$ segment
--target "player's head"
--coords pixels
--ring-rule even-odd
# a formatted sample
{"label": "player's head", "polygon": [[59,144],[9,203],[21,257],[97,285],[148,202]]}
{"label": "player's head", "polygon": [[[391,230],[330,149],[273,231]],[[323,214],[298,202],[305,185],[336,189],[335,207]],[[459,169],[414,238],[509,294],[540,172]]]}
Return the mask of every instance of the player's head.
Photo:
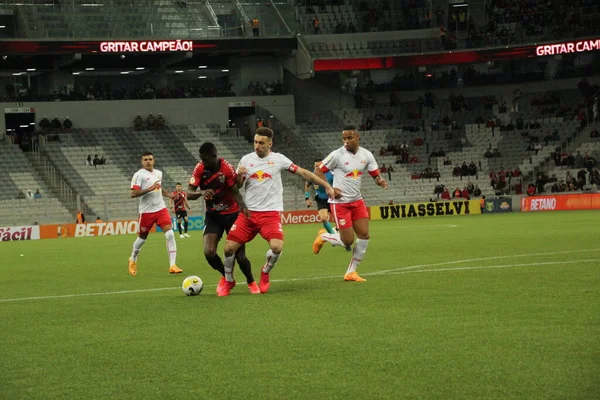
{"label": "player's head", "polygon": [[151,171],[152,171],[155,164],[155,161],[154,156],[152,152],[147,151],[145,152],[144,152],[141,159],[141,163],[144,169]]}
{"label": "player's head", "polygon": [[176,190],[177,192],[181,192],[182,190],[182,184],[178,182],[177,184],[176,182]]}
{"label": "player's head", "polygon": [[262,158],[266,156],[270,153],[272,145],[273,137],[274,135],[272,130],[266,127],[262,127],[257,129],[255,133],[254,142],[254,148],[257,155]]}
{"label": "player's head", "polygon": [[342,138],[344,146],[347,150],[351,152],[355,152],[358,150],[360,137],[359,133],[357,131],[355,126],[351,125],[344,126],[342,133]]}
{"label": "player's head", "polygon": [[317,159],[314,160],[314,167],[317,168],[320,164],[322,160],[317,158]]}
{"label": "player's head", "polygon": [[202,162],[208,169],[213,170],[218,167],[218,161],[217,148],[213,143],[209,142],[204,142],[200,147],[199,152],[200,158]]}

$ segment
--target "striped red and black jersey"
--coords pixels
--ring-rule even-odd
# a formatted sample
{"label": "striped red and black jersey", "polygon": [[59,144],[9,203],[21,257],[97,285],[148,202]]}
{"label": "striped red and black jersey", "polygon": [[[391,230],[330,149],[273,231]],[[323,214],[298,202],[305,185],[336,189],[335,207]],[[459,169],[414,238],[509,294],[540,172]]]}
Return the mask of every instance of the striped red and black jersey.
{"label": "striped red and black jersey", "polygon": [[187,200],[187,195],[184,191],[179,192],[175,191],[171,193],[174,197],[173,196],[174,207],[176,211],[184,211],[186,210],[185,203],[186,198]]}
{"label": "striped red and black jersey", "polygon": [[239,206],[230,190],[236,183],[237,174],[234,167],[221,157],[219,160],[219,169],[216,171],[207,170],[205,165],[201,162],[196,165],[189,183],[193,186],[198,187],[202,190],[212,189],[214,193],[213,200],[206,200],[206,210],[215,211],[221,214],[231,214],[239,211]]}

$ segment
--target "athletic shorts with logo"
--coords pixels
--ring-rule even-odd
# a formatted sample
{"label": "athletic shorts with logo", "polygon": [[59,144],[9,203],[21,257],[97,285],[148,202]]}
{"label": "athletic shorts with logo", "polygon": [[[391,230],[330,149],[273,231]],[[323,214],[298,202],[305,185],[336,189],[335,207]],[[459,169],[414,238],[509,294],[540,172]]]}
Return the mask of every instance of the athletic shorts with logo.
{"label": "athletic shorts with logo", "polygon": [[213,211],[207,211],[205,217],[204,226],[204,235],[211,234],[216,234],[219,241],[222,237],[224,232],[229,233],[233,225],[238,217],[239,212],[236,212],[228,214],[221,214],[217,212]]}
{"label": "athletic shorts with logo", "polygon": [[180,210],[176,211],[176,218],[178,219],[182,219],[188,216],[187,211],[188,210]]}
{"label": "athletic shorts with logo", "polygon": [[239,214],[234,224],[228,234],[227,240],[231,240],[242,244],[250,242],[258,233],[266,240],[276,239],[283,240],[284,237],[281,222],[281,213],[278,211],[251,211],[251,216],[249,219],[242,213]]}
{"label": "athletic shorts with logo", "polygon": [[362,199],[347,203],[331,203],[331,211],[334,217],[338,229],[351,228],[353,225],[353,221],[365,218],[369,218],[369,214],[363,199]]}
{"label": "athletic shorts with logo", "polygon": [[139,214],[139,229],[138,233],[146,233],[150,232],[155,223],[157,225],[164,231],[164,227],[172,224],[171,217],[166,207],[156,212],[144,213]]}

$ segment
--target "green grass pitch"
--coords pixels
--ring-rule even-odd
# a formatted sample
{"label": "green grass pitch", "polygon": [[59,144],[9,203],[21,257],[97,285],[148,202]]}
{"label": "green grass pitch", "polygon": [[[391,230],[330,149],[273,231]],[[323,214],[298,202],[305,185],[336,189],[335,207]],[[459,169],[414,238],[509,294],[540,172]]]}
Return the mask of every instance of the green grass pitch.
{"label": "green grass pitch", "polygon": [[[600,273],[599,212],[511,214],[371,222],[371,244],[359,270],[369,281],[363,284],[341,280],[351,253],[326,245],[318,256],[310,248],[319,225],[285,226],[286,248],[272,275],[271,291],[266,295],[250,296],[240,273],[236,270],[238,285],[227,299],[214,295],[218,277],[203,259],[201,232],[192,232],[192,239],[178,240],[178,264],[185,274],[170,276],[163,234],[152,234],[141,253],[137,278],[127,275],[127,262],[134,236],[0,243],[0,399],[399,399],[600,399]],[[180,288],[184,276],[199,275],[205,282],[204,292],[198,297],[185,297]],[[257,278],[267,246],[259,237],[247,248]]]}

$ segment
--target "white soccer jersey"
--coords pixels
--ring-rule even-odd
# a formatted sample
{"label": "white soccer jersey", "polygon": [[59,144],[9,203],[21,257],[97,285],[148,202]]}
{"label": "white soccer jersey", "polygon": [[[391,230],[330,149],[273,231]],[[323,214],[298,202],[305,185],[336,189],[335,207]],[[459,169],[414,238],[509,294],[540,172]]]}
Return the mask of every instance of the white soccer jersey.
{"label": "white soccer jersey", "polygon": [[322,172],[333,171],[334,179],[333,186],[342,190],[342,197],[339,199],[329,199],[329,203],[348,203],[362,199],[360,190],[361,184],[361,178],[364,171],[368,171],[371,176],[379,175],[378,166],[372,153],[364,148],[359,147],[355,155],[343,147],[341,147],[328,155],[322,162],[319,167]]}
{"label": "white soccer jersey", "polygon": [[250,211],[283,211],[283,188],[281,174],[282,169],[291,172],[296,172],[298,168],[292,161],[285,156],[279,153],[271,152],[267,157],[261,158],[255,153],[251,153],[244,156],[239,162],[238,169],[243,166],[247,171],[244,184],[245,192],[245,203]]}
{"label": "white soccer jersey", "polygon": [[[161,184],[162,178],[162,172],[156,168],[151,172],[145,169],[141,169],[134,174],[131,184],[131,189],[139,190],[143,190],[148,188],[157,182]],[[162,189],[157,189],[144,195],[139,198],[139,213],[150,213],[159,211],[164,208],[166,208],[162,193]]]}

